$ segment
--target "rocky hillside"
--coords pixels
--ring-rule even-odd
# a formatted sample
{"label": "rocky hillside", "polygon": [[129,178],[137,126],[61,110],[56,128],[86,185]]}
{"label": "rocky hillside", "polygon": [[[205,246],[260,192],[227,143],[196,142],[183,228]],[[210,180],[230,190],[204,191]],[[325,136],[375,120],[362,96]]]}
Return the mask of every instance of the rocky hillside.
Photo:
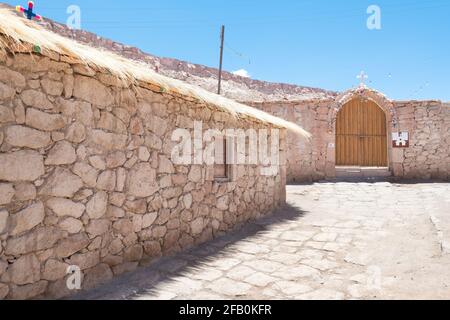
{"label": "rocky hillside", "polygon": [[[182,61],[176,59],[159,57],[146,53],[135,47],[128,46],[109,39],[103,38],[93,33],[81,30],[71,30],[64,25],[46,18],[42,25],[51,30],[62,35],[90,45],[107,49],[126,57],[132,59],[146,62],[155,70],[161,74],[188,82],[213,92],[217,92],[218,73],[218,69]],[[327,98],[335,96],[338,93],[319,89],[280,83],[272,83],[243,77],[235,75],[229,72],[223,72],[223,85],[222,89],[223,95],[236,100],[244,102],[277,101],[289,100],[290,101],[314,99]]]}

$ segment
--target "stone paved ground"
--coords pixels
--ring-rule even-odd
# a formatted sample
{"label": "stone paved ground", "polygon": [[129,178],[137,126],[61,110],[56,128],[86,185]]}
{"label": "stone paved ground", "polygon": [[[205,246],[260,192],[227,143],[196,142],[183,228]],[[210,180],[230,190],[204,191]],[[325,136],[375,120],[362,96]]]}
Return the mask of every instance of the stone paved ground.
{"label": "stone paved ground", "polygon": [[152,265],[122,276],[103,286],[75,297],[81,299],[285,299],[410,299],[425,298],[450,299],[450,253],[446,244],[450,237],[448,225],[450,214],[450,184],[442,183],[400,184],[382,183],[340,183],[288,186],[288,206],[269,217],[247,225],[239,231],[176,256],[165,258]]}

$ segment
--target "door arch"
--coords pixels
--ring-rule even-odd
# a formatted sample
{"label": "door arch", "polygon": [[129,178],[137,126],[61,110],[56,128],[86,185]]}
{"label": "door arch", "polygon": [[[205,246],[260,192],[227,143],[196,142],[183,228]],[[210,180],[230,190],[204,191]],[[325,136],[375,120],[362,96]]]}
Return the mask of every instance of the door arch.
{"label": "door arch", "polygon": [[380,167],[388,167],[388,160],[387,129],[386,113],[372,100],[361,98],[356,98],[346,103],[338,112],[336,122],[336,166],[343,166]]}

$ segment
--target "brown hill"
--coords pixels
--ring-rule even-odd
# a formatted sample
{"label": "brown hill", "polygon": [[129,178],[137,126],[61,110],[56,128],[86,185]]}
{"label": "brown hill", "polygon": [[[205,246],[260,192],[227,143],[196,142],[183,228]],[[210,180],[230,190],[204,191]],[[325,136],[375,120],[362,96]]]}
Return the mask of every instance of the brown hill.
{"label": "brown hill", "polygon": [[[125,45],[84,30],[71,30],[65,25],[54,21],[50,19],[46,19],[41,24],[50,30],[67,37],[89,45],[106,49],[131,59],[145,62],[158,72],[166,76],[185,81],[191,84],[199,86],[209,91],[213,92],[217,92],[218,73],[218,69],[191,63],[171,58],[158,57],[144,52],[138,48]],[[225,71],[223,74],[222,91],[224,96],[242,102],[281,101],[287,100],[291,101],[317,99],[328,98],[336,96],[336,92],[320,89],[281,83],[274,83],[247,78],[235,75]],[[5,4],[0,4],[0,6],[9,6]]]}

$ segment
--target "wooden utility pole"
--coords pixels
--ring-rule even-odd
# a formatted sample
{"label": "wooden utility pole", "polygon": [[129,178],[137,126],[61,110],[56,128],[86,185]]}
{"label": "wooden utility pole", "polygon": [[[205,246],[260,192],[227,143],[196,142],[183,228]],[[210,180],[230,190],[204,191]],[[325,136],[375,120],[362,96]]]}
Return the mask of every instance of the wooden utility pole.
{"label": "wooden utility pole", "polygon": [[223,55],[224,41],[225,31],[225,27],[226,26],[222,25],[221,32],[221,38],[220,57],[219,73],[218,84],[218,93],[220,96],[221,92],[221,88],[222,72]]}

